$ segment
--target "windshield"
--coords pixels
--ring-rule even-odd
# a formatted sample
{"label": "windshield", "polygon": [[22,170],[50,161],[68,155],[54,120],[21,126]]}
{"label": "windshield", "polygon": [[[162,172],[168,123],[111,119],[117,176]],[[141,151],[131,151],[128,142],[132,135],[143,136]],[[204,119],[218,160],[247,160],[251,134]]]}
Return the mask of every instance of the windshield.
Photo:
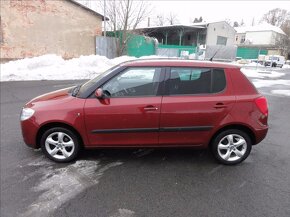
{"label": "windshield", "polygon": [[278,57],[269,57],[269,60],[278,60]]}
{"label": "windshield", "polygon": [[88,81],[82,85],[81,86],[78,92],[78,95],[83,92],[89,89],[93,86],[94,86],[95,83],[109,74],[116,68],[120,66],[118,65],[116,66],[115,66],[109,69],[104,72],[101,73],[94,78]]}

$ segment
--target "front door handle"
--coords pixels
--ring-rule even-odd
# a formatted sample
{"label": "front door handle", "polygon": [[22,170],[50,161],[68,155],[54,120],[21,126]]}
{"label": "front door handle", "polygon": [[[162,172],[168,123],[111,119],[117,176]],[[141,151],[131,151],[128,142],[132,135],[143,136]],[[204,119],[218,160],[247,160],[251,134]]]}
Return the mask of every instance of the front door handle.
{"label": "front door handle", "polygon": [[216,104],[215,104],[214,108],[218,109],[222,108],[226,108],[228,106],[223,103],[218,103]]}
{"label": "front door handle", "polygon": [[158,109],[158,108],[151,105],[149,106],[147,106],[143,108],[145,112],[146,111],[157,111]]}

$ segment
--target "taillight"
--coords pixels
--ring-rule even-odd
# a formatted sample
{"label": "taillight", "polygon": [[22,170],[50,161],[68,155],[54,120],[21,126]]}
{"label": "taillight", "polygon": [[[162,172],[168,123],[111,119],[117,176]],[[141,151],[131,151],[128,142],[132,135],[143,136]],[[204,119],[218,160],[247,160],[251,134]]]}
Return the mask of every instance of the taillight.
{"label": "taillight", "polygon": [[259,97],[261,98],[257,98],[255,101],[255,105],[256,104],[258,108],[261,112],[263,115],[268,116],[268,108],[267,99],[264,97]]}

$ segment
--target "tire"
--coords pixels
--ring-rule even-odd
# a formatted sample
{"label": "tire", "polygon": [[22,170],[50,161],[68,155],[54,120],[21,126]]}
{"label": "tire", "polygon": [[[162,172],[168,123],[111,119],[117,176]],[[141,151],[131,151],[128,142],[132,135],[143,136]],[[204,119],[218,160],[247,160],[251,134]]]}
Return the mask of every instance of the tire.
{"label": "tire", "polygon": [[230,129],[232,130],[226,130],[217,135],[214,139],[211,145],[211,149],[213,154],[217,161],[223,164],[228,165],[234,165],[240,163],[246,159],[249,155],[251,151],[252,146],[252,142],[248,134],[240,130],[234,129]]}
{"label": "tire", "polygon": [[45,155],[50,159],[56,162],[59,162],[64,163],[69,162],[75,159],[77,156],[80,150],[80,144],[78,138],[73,131],[60,127],[54,127],[56,128],[51,128],[44,132],[44,134],[42,135],[40,143],[41,143],[41,148]]}
{"label": "tire", "polygon": [[273,64],[272,62],[272,67],[276,67],[277,65],[278,64],[274,62]]}

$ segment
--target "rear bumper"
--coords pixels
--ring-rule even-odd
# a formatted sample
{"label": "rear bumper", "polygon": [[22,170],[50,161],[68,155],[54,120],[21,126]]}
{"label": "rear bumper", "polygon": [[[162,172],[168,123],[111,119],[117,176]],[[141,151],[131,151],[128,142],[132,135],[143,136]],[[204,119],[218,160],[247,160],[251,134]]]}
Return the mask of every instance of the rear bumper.
{"label": "rear bumper", "polygon": [[21,126],[23,139],[27,146],[34,148],[39,148],[38,143],[37,145],[36,140],[37,134],[39,127],[35,122],[32,117],[32,119],[24,120],[26,121],[21,121]]}
{"label": "rear bumper", "polygon": [[254,145],[255,145],[261,142],[266,136],[268,131],[268,127],[263,128],[265,129],[260,129],[255,131],[256,141]]}

